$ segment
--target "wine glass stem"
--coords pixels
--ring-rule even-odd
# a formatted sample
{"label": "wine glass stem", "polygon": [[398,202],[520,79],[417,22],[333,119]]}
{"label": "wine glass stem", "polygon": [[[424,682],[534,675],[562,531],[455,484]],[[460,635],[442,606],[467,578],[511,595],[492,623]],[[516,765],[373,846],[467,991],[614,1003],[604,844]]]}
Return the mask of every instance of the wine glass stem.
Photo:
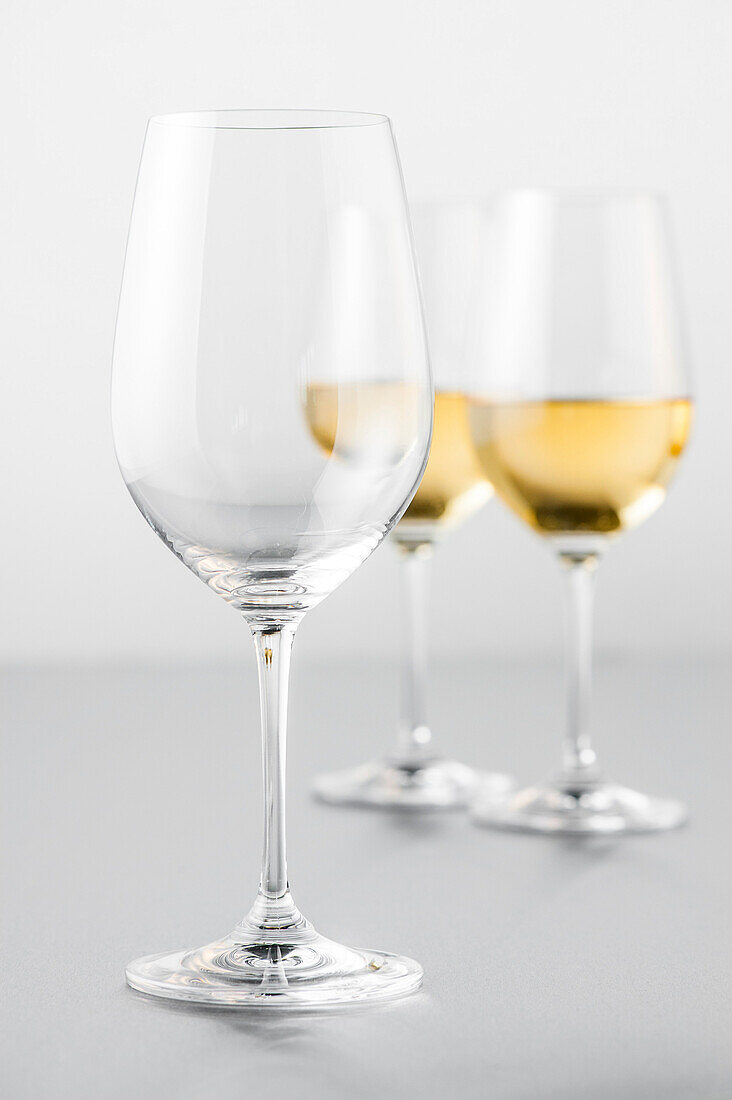
{"label": "wine glass stem", "polygon": [[566,570],[568,583],[567,634],[567,729],[563,749],[563,771],[568,777],[589,778],[595,768],[596,756],[591,744],[589,729],[589,709],[591,690],[592,645],[594,582],[598,561],[597,554],[560,553],[560,559]]}
{"label": "wine glass stem", "polygon": [[432,545],[426,541],[417,544],[399,543],[402,561],[403,627],[401,674],[401,711],[396,760],[399,766],[414,768],[424,762],[432,733],[427,725],[425,696],[427,653],[427,594],[432,553]]}
{"label": "wine glass stem", "polygon": [[286,858],[285,789],[286,731],[290,657],[295,631],[294,626],[278,626],[253,628],[258,667],[263,746],[264,814],[264,837],[261,875],[258,896],[246,920],[260,929],[283,929],[298,923],[302,918],[294,904],[289,889]]}

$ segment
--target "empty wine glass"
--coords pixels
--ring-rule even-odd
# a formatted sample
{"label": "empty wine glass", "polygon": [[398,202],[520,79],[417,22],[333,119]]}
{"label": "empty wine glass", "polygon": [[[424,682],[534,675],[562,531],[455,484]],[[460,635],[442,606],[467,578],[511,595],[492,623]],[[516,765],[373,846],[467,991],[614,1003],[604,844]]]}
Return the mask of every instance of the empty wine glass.
{"label": "empty wine glass", "polygon": [[427,715],[427,605],[430,566],[435,546],[448,534],[485,505],[492,490],[473,447],[468,418],[468,394],[473,385],[467,346],[478,302],[478,275],[482,266],[480,230],[484,215],[481,206],[465,200],[412,204],[411,213],[423,290],[431,360],[435,381],[435,416],[430,456],[419,489],[390,538],[400,558],[403,631],[401,662],[401,714],[394,747],[387,758],[317,777],[313,788],[318,797],[329,803],[419,809],[464,807],[479,788],[496,794],[510,789],[511,781],[504,775],[480,772],[461,762],[443,759],[434,750]]}
{"label": "empty wine glass", "polygon": [[[204,947],[140,958],[126,969],[129,985],[148,994],[211,1004],[306,1008],[396,997],[419,987],[422,969],[412,960],[387,953],[349,949],[320,936],[296,908],[290,892],[285,855],[285,736],[290,649],[297,627],[306,613],[345,580],[377,546],[405,509],[423,472],[430,440],[433,398],[406,203],[392,128],[385,116],[316,111],[215,111],[153,118],[148,125],[134,203],[116,333],[113,378],[113,424],[119,463],[130,493],[148,523],[179,559],[242,616],[252,631],[258,660],[264,760],[264,846],[259,890],[253,905],[231,934]],[[312,419],[327,421],[332,442],[326,449],[312,436]]]}
{"label": "empty wine glass", "polygon": [[510,796],[486,801],[475,809],[476,819],[486,824],[559,833],[602,833],[664,829],[680,824],[687,813],[681,803],[644,795],[606,780],[598,768],[588,722],[593,587],[597,565],[614,540],[649,517],[662,504],[690,431],[692,407],[676,285],[664,203],[643,193],[523,191],[504,196],[486,217],[483,247],[482,303],[473,344],[476,380],[470,412],[471,430],[481,462],[499,497],[542,538],[557,557],[568,583],[568,722],[561,768],[545,781]]}

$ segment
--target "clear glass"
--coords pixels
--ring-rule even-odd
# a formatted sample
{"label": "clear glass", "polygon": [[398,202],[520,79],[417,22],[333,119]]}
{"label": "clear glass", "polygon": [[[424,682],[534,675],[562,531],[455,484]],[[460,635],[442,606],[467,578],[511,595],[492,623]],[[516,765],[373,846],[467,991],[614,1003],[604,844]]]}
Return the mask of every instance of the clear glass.
{"label": "clear glass", "polygon": [[687,814],[683,804],[642,794],[608,781],[599,768],[591,740],[589,719],[593,591],[596,568],[612,541],[650,516],[661,505],[690,432],[692,407],[665,203],[656,196],[636,193],[523,191],[505,195],[486,209],[482,232],[481,306],[472,340],[475,386],[470,405],[471,431],[479,458],[499,497],[546,541],[566,575],[568,596],[567,723],[560,768],[544,781],[506,797],[484,798],[475,804],[474,819],[485,824],[544,832],[601,834],[666,829],[680,824]]}
{"label": "clear glass", "polygon": [[297,909],[290,893],[285,852],[285,745],[290,649],[303,615],[336,588],[378,545],[405,509],[422,475],[430,442],[433,395],[405,195],[391,125],[386,117],[328,112],[226,111],[151,119],[143,148],[125,263],[115,343],[113,379],[113,427],[119,464],[133,499],[153,530],[188,568],[244,617],[252,632],[258,658],[263,739],[264,843],[259,891],[247,915],[228,936],[202,948],[150,956],[131,963],[126,976],[133,988],[159,996],[218,1005],[308,1009],[396,997],[418,988],[422,971],[412,960],[383,952],[348,949],[319,935]]}
{"label": "clear glass", "polygon": [[315,794],[325,802],[391,808],[422,809],[464,807],[480,789],[495,794],[511,789],[509,777],[496,773],[481,773],[465,764],[441,758],[434,750],[426,709],[429,570],[434,548],[440,539],[482,507],[492,494],[473,449],[468,420],[468,397],[471,380],[468,343],[477,306],[476,291],[481,262],[479,233],[483,212],[472,203],[458,201],[412,205],[412,217],[422,283],[436,393],[434,425],[430,457],[419,489],[390,538],[400,558],[402,600],[401,715],[394,744],[389,756],[348,770],[319,776],[314,783]]}

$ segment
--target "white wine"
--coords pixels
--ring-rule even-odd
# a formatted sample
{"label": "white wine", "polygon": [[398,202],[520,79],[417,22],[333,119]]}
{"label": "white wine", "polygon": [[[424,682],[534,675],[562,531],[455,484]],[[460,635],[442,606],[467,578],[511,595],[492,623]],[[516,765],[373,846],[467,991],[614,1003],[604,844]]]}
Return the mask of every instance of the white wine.
{"label": "white wine", "polygon": [[471,400],[469,415],[471,434],[485,475],[508,506],[543,536],[588,533],[611,535],[633,527],[648,517],[663,501],[668,484],[687,441],[692,417],[692,401],[680,399],[497,401]]}
{"label": "white wine", "polygon": [[360,463],[365,455],[376,466],[382,459],[391,464],[404,458],[408,451],[415,432],[418,409],[417,391],[413,383],[397,381],[337,384],[329,383],[312,383],[307,386],[304,399],[304,410],[309,430],[325,455]]}
{"label": "white wine", "polygon": [[[423,535],[428,528],[453,526],[481,507],[491,494],[491,487],[482,471],[471,440],[466,395],[455,392],[437,392],[435,399],[433,436],[428,464],[417,492],[396,530],[395,537],[402,535],[410,541]],[[316,440],[325,451],[348,454],[349,438],[356,435],[356,426],[362,434],[366,420],[372,433],[383,431],[384,419],[398,415],[399,403],[385,403],[385,386],[395,387],[398,383],[375,383],[366,385],[339,388],[326,384],[308,385],[306,405],[308,423]],[[389,438],[400,436],[391,427]],[[413,409],[413,401],[405,402],[405,408]]]}
{"label": "white wine", "polygon": [[397,527],[395,537],[406,533],[410,538],[426,526],[452,527],[466,519],[483,505],[491,495],[491,486],[482,470],[471,439],[467,398],[463,393],[438,391],[435,396],[433,435],[428,463],[418,490]]}

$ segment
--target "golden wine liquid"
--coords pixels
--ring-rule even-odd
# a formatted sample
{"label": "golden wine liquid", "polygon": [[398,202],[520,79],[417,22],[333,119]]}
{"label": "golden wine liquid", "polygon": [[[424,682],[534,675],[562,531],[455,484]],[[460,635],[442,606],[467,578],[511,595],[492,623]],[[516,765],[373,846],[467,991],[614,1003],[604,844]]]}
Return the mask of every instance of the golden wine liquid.
{"label": "golden wine liquid", "polygon": [[412,444],[416,427],[417,392],[414,383],[396,381],[358,384],[311,383],[307,387],[304,404],[307,422],[312,435],[325,454],[353,460],[367,456],[372,462],[380,457],[392,461],[397,457],[403,457]]}
{"label": "golden wine liquid", "polygon": [[688,438],[692,415],[692,402],[686,399],[663,400],[558,400],[509,402],[471,401],[469,417],[472,436],[485,474],[506,504],[543,536],[581,533],[614,534],[638,525],[663,503],[668,485]]}
{"label": "golden wine liquid", "polygon": [[491,495],[492,489],[482,470],[472,442],[468,417],[468,403],[465,394],[438,391],[435,396],[433,435],[428,463],[418,490],[397,527],[396,538],[405,529],[417,530],[418,526],[429,524],[449,527],[463,521],[480,508]]}
{"label": "golden wine liquid", "polygon": [[[461,393],[438,392],[435,398],[434,425],[430,456],[423,478],[416,494],[397,528],[397,537],[404,531],[410,539],[428,526],[451,526],[466,518],[480,507],[491,495],[491,488],[482,471],[471,440],[468,418],[467,398]],[[349,406],[358,407],[360,416],[373,420],[373,430],[377,430],[384,415],[384,387],[389,383],[355,387],[344,399],[344,388],[326,384],[313,384],[308,387],[306,404],[308,422],[315,439],[327,453],[344,446],[350,433],[349,419],[356,414],[349,411]]]}

